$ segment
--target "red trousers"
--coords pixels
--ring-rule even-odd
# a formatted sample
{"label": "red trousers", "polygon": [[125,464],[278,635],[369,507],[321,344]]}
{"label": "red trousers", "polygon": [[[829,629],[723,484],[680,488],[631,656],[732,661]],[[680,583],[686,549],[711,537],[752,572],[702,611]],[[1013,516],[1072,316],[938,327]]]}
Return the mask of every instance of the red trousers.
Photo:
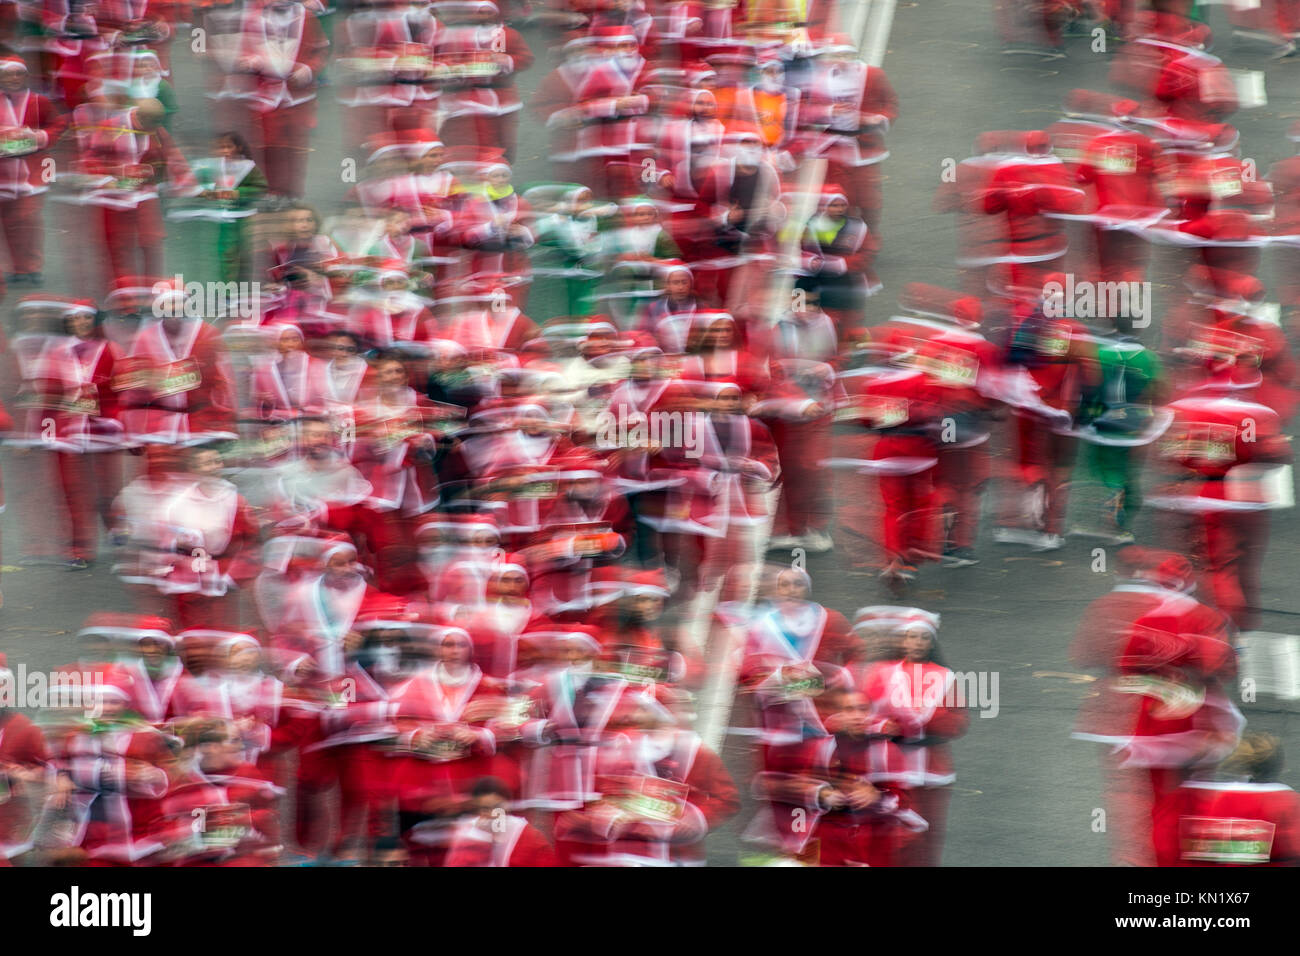
{"label": "red trousers", "polygon": [[245,131],[257,152],[270,192],[300,198],[304,193],[311,132],[316,124],[316,106],[313,100],[291,107],[283,107],[263,112],[252,110],[241,104],[236,120],[238,129]]}
{"label": "red trousers", "polygon": [[121,484],[121,463],[119,453],[113,452],[82,454],[56,451],[58,476],[70,532],[67,553],[70,557],[92,560],[96,557],[98,538],[96,522],[102,520],[106,529],[110,526],[110,509]]}
{"label": "red trousers", "polygon": [[898,865],[916,867],[936,867],[940,865],[945,836],[949,805],[951,801],[951,788],[946,786],[912,788],[906,791],[912,809],[927,821],[929,827],[926,831],[912,835],[901,847],[898,854]]}
{"label": "red trousers", "polygon": [[987,443],[966,448],[940,444],[935,480],[939,510],[952,521],[947,533],[948,543],[955,548],[972,548],[977,535],[980,515],[980,495],[990,471]]}
{"label": "red trousers", "polygon": [[[883,507],[881,533],[881,540],[888,556],[910,562],[935,554],[938,549],[938,499],[935,482],[937,469],[932,467],[915,474],[899,476],[882,475],[878,480]],[[882,436],[873,452],[874,459],[934,457],[934,446],[929,439],[919,436]]]}
{"label": "red trousers", "polygon": [[776,445],[782,474],[782,489],[774,521],[773,534],[801,536],[811,531],[825,532],[829,528],[832,510],[831,487],[831,472],[821,463],[831,456],[831,418],[827,416],[808,422],[792,422],[779,420],[771,423],[771,432]]}
{"label": "red trousers", "polygon": [[499,115],[481,114],[466,114],[450,117],[444,121],[439,130],[439,138],[448,147],[500,148],[504,150],[506,162],[513,162],[517,140],[518,112]]}
{"label": "red trousers", "polygon": [[1202,518],[1197,529],[1198,549],[1208,588],[1219,610],[1228,615],[1240,629],[1248,630],[1255,626],[1258,616],[1261,571],[1268,544],[1269,530],[1269,516],[1267,512],[1208,512]]}
{"label": "red trousers", "polygon": [[41,273],[43,266],[43,254],[44,234],[42,213],[43,207],[43,195],[37,194],[0,201],[0,226],[8,249],[11,272],[18,274]]}
{"label": "red trousers", "polygon": [[149,276],[161,275],[163,271],[163,245],[165,233],[159,202],[155,199],[143,202],[134,208],[120,209],[105,207],[90,207],[98,226],[106,256],[106,280],[101,288],[109,288],[115,279],[138,275]]}
{"label": "red trousers", "polygon": [[[1042,487],[1044,495],[1041,530],[1049,534],[1059,534],[1063,532],[1068,496],[1068,482],[1077,449],[1077,439],[1057,434],[1044,420],[1027,415],[1015,418],[1017,441],[1017,466],[1022,487],[1010,503],[1008,509],[1024,505],[1023,493],[1036,487]],[[1003,516],[1012,524],[1023,523],[1024,511],[1019,514]]]}

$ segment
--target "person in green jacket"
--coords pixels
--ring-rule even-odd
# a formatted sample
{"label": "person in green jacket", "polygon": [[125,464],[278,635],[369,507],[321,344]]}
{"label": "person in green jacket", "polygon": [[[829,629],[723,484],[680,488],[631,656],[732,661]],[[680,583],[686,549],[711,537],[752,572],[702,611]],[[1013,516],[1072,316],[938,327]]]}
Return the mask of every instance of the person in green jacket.
{"label": "person in green jacket", "polygon": [[[247,233],[248,217],[223,220],[217,223],[217,250],[220,279],[224,282],[238,282],[251,270],[251,257]],[[217,201],[237,210],[251,209],[266,194],[267,182],[261,170],[255,165],[236,184],[213,183],[202,193],[202,198]],[[231,131],[219,134],[214,141],[214,157],[232,162],[254,162],[250,145],[240,133]]]}
{"label": "person in green jacket", "polygon": [[1100,440],[1088,443],[1085,466],[1089,479],[1103,485],[1109,494],[1106,506],[1107,523],[1118,540],[1132,540],[1132,523],[1142,503],[1139,481],[1143,445],[1105,444],[1107,438],[1121,441],[1139,437],[1151,423],[1161,388],[1162,368],[1158,355],[1132,334],[1132,320],[1117,316],[1112,327],[1097,335],[1097,354],[1100,370],[1097,386],[1082,397],[1080,423],[1090,424]]}

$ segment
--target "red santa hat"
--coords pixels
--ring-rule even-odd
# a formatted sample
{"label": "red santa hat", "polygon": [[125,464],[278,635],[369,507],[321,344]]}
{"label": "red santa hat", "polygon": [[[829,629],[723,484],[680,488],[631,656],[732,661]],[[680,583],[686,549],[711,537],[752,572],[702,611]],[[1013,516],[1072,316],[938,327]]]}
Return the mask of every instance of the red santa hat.
{"label": "red santa hat", "polygon": [[713,52],[703,58],[709,65],[730,65],[746,67],[756,65],[757,57],[753,49],[746,45],[736,45]]}
{"label": "red santa hat", "polygon": [[625,593],[626,585],[626,575],[623,569],[616,565],[603,565],[592,570],[585,586],[585,593],[589,603],[593,606],[605,604],[617,599]]}
{"label": "red santa hat", "polygon": [[667,599],[671,594],[665,571],[661,569],[650,569],[641,571],[635,571],[627,576],[623,589],[623,594],[627,596],[657,596]]}
{"label": "red santa hat", "polygon": [[172,632],[172,622],[163,617],[120,612],[101,611],[90,615],[78,633],[79,638],[97,637],[116,642],[137,642],[147,639],[152,639],[174,647],[176,640]]}
{"label": "red santa hat", "polygon": [[419,613],[406,601],[396,596],[380,593],[372,593],[364,597],[354,623],[354,628],[360,632],[375,630],[394,630],[412,634],[426,634],[432,629],[426,624],[421,622]]}
{"label": "red santa hat", "polygon": [[62,295],[45,292],[34,292],[22,296],[15,305],[18,312],[42,310],[56,311],[64,315],[80,301],[71,296]]}
{"label": "red santa hat", "polygon": [[1186,590],[1195,580],[1196,575],[1195,568],[1187,557],[1176,552],[1133,545],[1118,551],[1117,558],[1130,577],[1146,580],[1174,590]]}
{"label": "red santa hat", "polygon": [[116,307],[143,299],[154,301],[156,287],[161,288],[170,285],[174,286],[174,280],[167,280],[157,277],[135,276],[124,276],[115,279],[105,298],[105,305],[110,308]]}
{"label": "red santa hat", "polygon": [[822,211],[832,202],[836,200],[842,200],[847,202],[848,197],[846,191],[839,185],[835,183],[828,183],[823,185],[819,199],[819,207]]}
{"label": "red santa hat", "polygon": [[816,55],[832,55],[855,54],[859,51],[846,34],[830,34],[816,47]]}
{"label": "red santa hat", "polygon": [[981,133],[976,142],[976,154],[1002,153],[1035,155],[1042,155],[1051,151],[1051,141],[1049,135],[1041,130],[1024,131],[1012,130],[997,130]]}
{"label": "red santa hat", "polygon": [[610,46],[628,43],[639,43],[636,34],[632,27],[624,25],[607,24],[598,26],[591,33],[597,43],[603,46]]}
{"label": "red santa hat", "polygon": [[685,65],[685,80],[687,88],[697,88],[702,81],[717,80],[716,70],[704,63],[696,61]]}
{"label": "red santa hat", "polygon": [[427,128],[416,127],[395,130],[375,137],[367,145],[371,152],[367,162],[372,162],[384,157],[398,155],[410,158],[421,156],[432,149],[443,145],[436,134]]}
{"label": "red santa hat", "polygon": [[1134,116],[1141,106],[1137,101],[1109,93],[1085,89],[1074,89],[1067,97],[1067,112],[1076,116],[1106,119],[1120,119]]}
{"label": "red santa hat", "polygon": [[906,284],[900,297],[900,305],[914,314],[953,321],[965,327],[976,328],[981,324],[983,313],[982,306],[978,298],[945,288],[925,283],[914,282]]}
{"label": "red santa hat", "polygon": [[0,58],[0,72],[28,72],[28,67],[21,57],[15,56],[4,56]]}
{"label": "red santa hat", "polygon": [[1185,285],[1196,294],[1224,306],[1234,305],[1245,302],[1252,303],[1263,301],[1265,288],[1262,282],[1253,276],[1227,269],[1215,268],[1200,264],[1190,267],[1184,279]]}

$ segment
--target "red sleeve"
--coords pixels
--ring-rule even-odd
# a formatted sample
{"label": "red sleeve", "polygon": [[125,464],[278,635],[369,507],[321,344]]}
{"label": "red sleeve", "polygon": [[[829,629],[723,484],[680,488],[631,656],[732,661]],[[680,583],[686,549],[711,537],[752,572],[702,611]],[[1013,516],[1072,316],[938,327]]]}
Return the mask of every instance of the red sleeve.
{"label": "red sleeve", "polygon": [[898,116],[898,96],[882,69],[873,67],[868,70],[863,99],[863,113],[884,115],[893,124]]}
{"label": "red sleeve", "polygon": [[738,812],[740,808],[740,798],[734,782],[718,754],[702,745],[697,754],[686,782],[691,787],[689,801],[701,811],[711,830],[715,830]]}
{"label": "red sleeve", "polygon": [[553,848],[540,831],[531,825],[527,825],[520,835],[509,861],[510,867],[555,867],[560,865]]}
{"label": "red sleeve", "polygon": [[526,71],[533,65],[535,58],[526,41],[515,29],[506,26],[505,30],[506,42],[506,52],[513,60],[512,76],[516,76]]}

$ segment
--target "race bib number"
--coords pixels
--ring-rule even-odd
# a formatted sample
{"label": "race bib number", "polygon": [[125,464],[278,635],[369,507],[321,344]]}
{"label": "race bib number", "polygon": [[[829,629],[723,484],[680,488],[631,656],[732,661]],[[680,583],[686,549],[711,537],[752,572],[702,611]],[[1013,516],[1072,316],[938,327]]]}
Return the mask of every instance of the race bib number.
{"label": "race bib number", "polygon": [[1071,340],[1071,334],[1068,327],[1059,324],[1049,326],[1042,331],[1038,341],[1038,351],[1045,356],[1059,357],[1063,356],[1068,352]]}
{"label": "race bib number", "polygon": [[212,805],[201,808],[202,812],[195,817],[202,821],[197,834],[201,845],[206,848],[230,849],[236,846],[253,832],[251,809],[247,804],[234,804],[230,805]]}
{"label": "race bib number", "polygon": [[158,396],[163,397],[184,393],[198,388],[202,379],[198,364],[192,357],[177,362],[169,363],[161,368],[154,391]]}
{"label": "race bib number", "polygon": [[946,348],[935,354],[918,356],[918,363],[924,371],[941,385],[948,387],[974,387],[978,375],[979,363],[977,355],[962,349]]}
{"label": "race bib number", "polygon": [[1234,818],[1182,817],[1179,822],[1179,841],[1182,860],[1192,862],[1242,864],[1260,864],[1269,862],[1276,829],[1274,824],[1264,821]]}
{"label": "race bib number", "polygon": [[1131,144],[1120,144],[1105,147],[1101,151],[1096,163],[1097,167],[1106,172],[1114,174],[1131,174],[1137,171],[1138,157],[1136,147]]}
{"label": "race bib number", "polygon": [[905,398],[886,396],[867,396],[863,403],[863,410],[866,416],[876,428],[890,428],[906,423],[909,419],[909,401]]}
{"label": "race bib number", "polygon": [[645,819],[657,822],[674,823],[684,816],[690,789],[687,784],[645,775],[632,778],[626,791],[617,797],[616,802],[628,812]]}
{"label": "race bib number", "polygon": [[1190,423],[1178,430],[1166,444],[1166,457],[1176,460],[1195,461],[1217,464],[1235,461],[1237,457],[1236,448],[1237,429],[1233,425],[1214,423]]}
{"label": "race bib number", "polygon": [[134,358],[127,358],[117,363],[116,372],[111,381],[110,386],[113,391],[119,392],[147,388],[150,382],[150,368],[149,363],[142,359]]}

